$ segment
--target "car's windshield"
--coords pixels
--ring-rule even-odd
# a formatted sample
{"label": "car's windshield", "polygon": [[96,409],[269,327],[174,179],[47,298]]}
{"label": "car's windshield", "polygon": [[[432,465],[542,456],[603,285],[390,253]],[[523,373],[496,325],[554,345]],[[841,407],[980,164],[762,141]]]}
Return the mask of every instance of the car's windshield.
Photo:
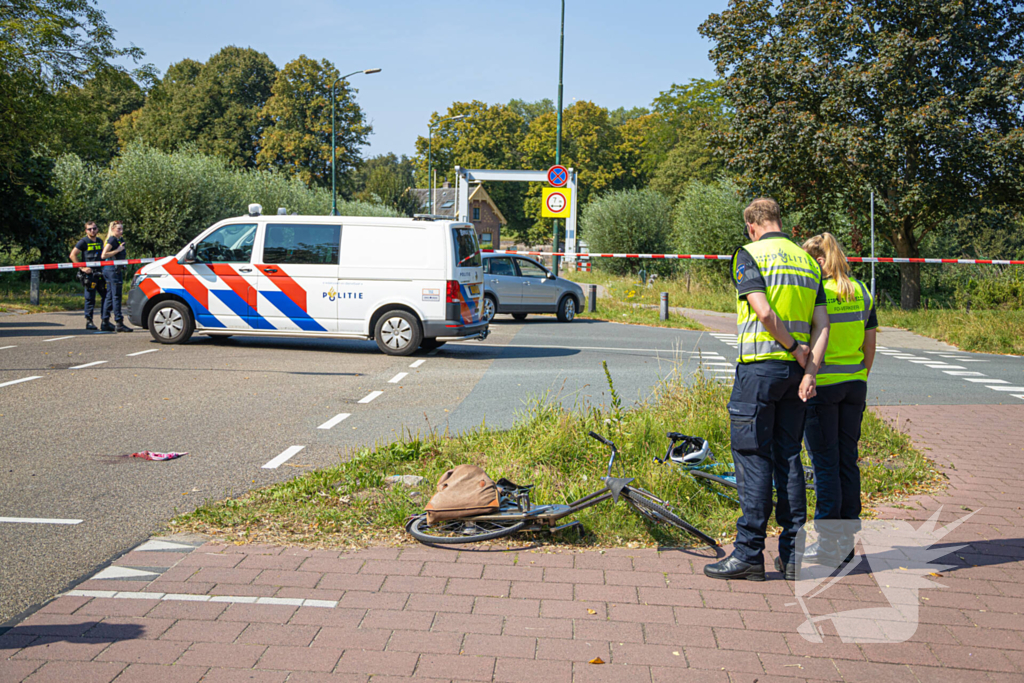
{"label": "car's windshield", "polygon": [[475,229],[466,227],[467,228],[453,228],[452,232],[455,251],[455,255],[456,267],[481,267],[481,256],[476,237]]}

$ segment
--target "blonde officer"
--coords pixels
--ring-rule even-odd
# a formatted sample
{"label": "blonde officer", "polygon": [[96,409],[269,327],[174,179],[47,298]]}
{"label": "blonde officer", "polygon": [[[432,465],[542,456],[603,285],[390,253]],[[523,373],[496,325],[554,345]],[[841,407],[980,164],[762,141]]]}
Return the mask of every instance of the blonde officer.
{"label": "blonde officer", "polygon": [[807,547],[802,560],[836,566],[851,559],[861,509],[858,449],[862,417],[866,404],[867,380],[875,353],[877,320],[871,295],[865,284],[851,277],[848,262],[838,242],[832,234],[825,232],[806,241],[802,246],[820,265],[824,276],[830,331],[824,362],[817,375],[817,394],[808,401],[805,428],[805,443],[814,467],[817,499],[815,525],[819,534],[819,541]]}

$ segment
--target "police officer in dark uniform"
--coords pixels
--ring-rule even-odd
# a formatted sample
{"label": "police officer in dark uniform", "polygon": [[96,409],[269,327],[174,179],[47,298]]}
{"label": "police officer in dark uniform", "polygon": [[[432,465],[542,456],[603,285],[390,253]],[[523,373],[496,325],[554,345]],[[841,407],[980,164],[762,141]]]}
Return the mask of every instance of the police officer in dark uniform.
{"label": "police officer in dark uniform", "polygon": [[[100,272],[90,267],[86,266],[79,269],[77,276],[84,287],[84,312],[87,330],[97,330],[92,318],[98,294],[101,304],[106,300],[106,283]],[[70,262],[95,262],[100,261],[104,243],[98,236],[98,227],[95,222],[91,221],[85,224],[86,237],[78,241],[70,253]],[[114,328],[107,319],[103,319],[102,324],[104,331],[113,331]]]}
{"label": "police officer in dark uniform", "polygon": [[[124,324],[122,308],[122,299],[125,265],[108,265],[103,267],[103,276],[106,280],[108,294],[103,303],[102,314],[106,317],[113,313],[116,323],[112,331],[130,333],[134,330]],[[107,237],[102,253],[103,259],[114,260],[128,260],[128,256],[126,242],[123,236],[123,224],[119,221],[112,221],[109,226]]]}
{"label": "police officer in dark uniform", "polygon": [[780,210],[775,200],[763,198],[754,201],[743,211],[746,230],[753,242],[738,249],[733,258],[733,277],[737,292],[739,363],[729,406],[732,448],[742,515],[737,522],[737,537],[732,555],[703,569],[707,576],[720,579],[765,580],[763,549],[773,500],[773,480],[776,491],[775,519],[783,527],[776,566],[789,580],[796,577],[796,539],[806,520],[806,490],[800,454],[805,421],[805,402],[815,394],[817,370],[827,348],[829,323],[820,265],[781,231]]}

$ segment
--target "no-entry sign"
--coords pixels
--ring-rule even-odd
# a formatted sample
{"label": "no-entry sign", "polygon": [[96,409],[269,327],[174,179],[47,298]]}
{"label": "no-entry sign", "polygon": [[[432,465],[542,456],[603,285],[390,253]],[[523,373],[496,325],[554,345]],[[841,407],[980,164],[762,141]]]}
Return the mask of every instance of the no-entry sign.
{"label": "no-entry sign", "polygon": [[571,198],[571,190],[567,188],[543,188],[542,199],[542,217],[559,218],[568,218],[570,214]]}

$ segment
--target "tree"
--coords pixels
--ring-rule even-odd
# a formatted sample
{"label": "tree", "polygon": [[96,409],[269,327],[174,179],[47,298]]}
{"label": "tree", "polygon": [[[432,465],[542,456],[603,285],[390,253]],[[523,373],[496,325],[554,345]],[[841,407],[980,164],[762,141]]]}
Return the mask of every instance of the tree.
{"label": "tree", "polygon": [[[594,252],[663,253],[669,250],[671,230],[671,204],[664,195],[649,189],[629,189],[607,193],[595,198],[586,205],[582,213],[580,229]],[[668,271],[673,265],[666,262],[654,263],[637,259],[601,259],[601,267],[616,273],[635,273],[641,268]]]}
{"label": "tree", "polygon": [[115,126],[119,120],[141,108],[145,102],[144,90],[128,73],[114,69],[104,69],[80,86],[70,85],[59,92],[55,104],[61,124],[52,131],[56,139],[49,146],[54,153],[73,153],[88,161],[106,163],[110,161],[120,148]]}
{"label": "tree", "polygon": [[533,102],[529,102],[519,99],[514,99],[510,100],[507,106],[511,111],[521,117],[524,123],[523,133],[526,133],[531,122],[540,115],[556,112],[554,103],[550,98],[546,98]]}
{"label": "tree", "polygon": [[[674,211],[672,246],[678,253],[693,254],[732,254],[736,249],[750,241],[744,232],[743,211],[749,199],[734,181],[724,178],[714,182],[692,181],[685,186]],[[729,273],[727,261],[720,269],[712,265],[715,270],[720,270],[723,275]]]}
{"label": "tree", "polygon": [[[699,31],[715,43],[710,55],[725,83],[724,93],[735,109],[735,124],[719,138],[728,151],[730,167],[740,170],[759,192],[776,195],[786,206],[813,215],[817,207],[841,201],[863,201],[873,189],[879,202],[876,220],[879,232],[902,257],[917,257],[924,237],[953,219],[1024,204],[1020,170],[1024,161],[1024,133],[1020,95],[1024,79],[1024,16],[1015,2],[949,0],[850,0],[846,2],[801,0],[733,0],[728,10],[710,16]],[[920,299],[920,269],[916,264],[901,264],[901,305],[916,309]]]}
{"label": "tree", "polygon": [[413,216],[419,209],[419,201],[408,190],[414,186],[413,172],[414,168],[414,161],[403,154],[399,159],[393,152],[376,156],[363,162],[354,174],[354,198],[358,200],[390,206],[405,215]]}
{"label": "tree", "polygon": [[[272,89],[273,94],[262,111],[269,123],[260,141],[261,147],[257,155],[258,167],[266,169],[276,169],[300,179],[308,185],[331,186],[331,84],[341,74],[328,60],[315,61],[303,55],[288,64],[278,73]],[[337,177],[343,180],[346,173],[355,168],[361,160],[361,147],[365,146],[372,129],[365,121],[364,114],[354,98],[356,91],[347,81],[339,81],[336,88],[336,134]]]}
{"label": "tree", "polygon": [[258,143],[268,123],[264,110],[277,74],[277,68],[266,54],[252,49],[229,46],[222,49],[204,64],[187,59],[172,65],[163,80],[154,87],[141,111],[123,120],[118,129],[122,144],[136,139],[164,151],[171,151],[186,143],[194,143],[199,151],[222,157],[232,165],[244,168],[255,168],[259,150]]}

